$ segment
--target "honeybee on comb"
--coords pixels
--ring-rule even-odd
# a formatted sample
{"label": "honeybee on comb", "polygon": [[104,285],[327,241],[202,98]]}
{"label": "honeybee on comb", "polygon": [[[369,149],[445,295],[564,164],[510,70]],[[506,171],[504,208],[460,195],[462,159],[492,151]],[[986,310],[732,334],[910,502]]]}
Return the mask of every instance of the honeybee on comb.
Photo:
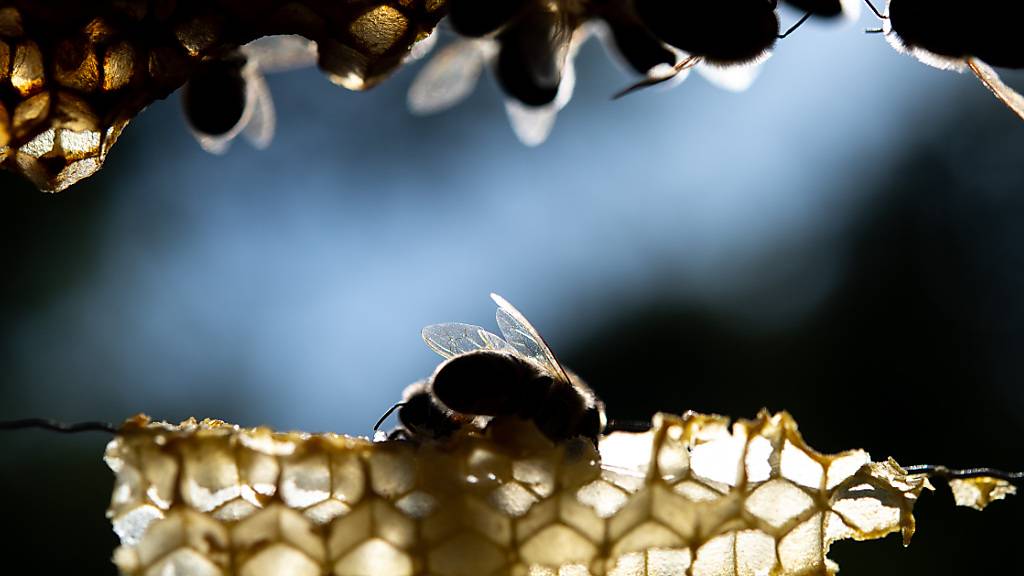
{"label": "honeybee on comb", "polygon": [[502,338],[478,326],[458,323],[434,324],[423,329],[422,336],[427,345],[445,359],[429,380],[411,385],[403,395],[403,400],[386,413],[377,426],[397,407],[400,426],[391,436],[405,436],[415,440],[441,440],[467,425],[482,428],[492,418],[516,417],[532,421],[545,436],[556,443],[582,436],[596,443],[607,424],[603,404],[583,380],[562,366],[537,331],[516,308],[499,295],[490,294],[498,306],[496,317]]}
{"label": "honeybee on comb", "polygon": [[883,21],[882,31],[891,45],[898,51],[909,53],[923,63],[942,69],[969,70],[1001,101],[1019,117],[1024,119],[1024,97],[1002,81],[993,66],[1014,69],[1024,68],[1024,45],[1020,38],[1020,28],[1024,20],[1024,6],[1019,2],[1000,0],[981,0],[968,5],[950,0],[887,0],[884,14],[867,0],[870,9]]}

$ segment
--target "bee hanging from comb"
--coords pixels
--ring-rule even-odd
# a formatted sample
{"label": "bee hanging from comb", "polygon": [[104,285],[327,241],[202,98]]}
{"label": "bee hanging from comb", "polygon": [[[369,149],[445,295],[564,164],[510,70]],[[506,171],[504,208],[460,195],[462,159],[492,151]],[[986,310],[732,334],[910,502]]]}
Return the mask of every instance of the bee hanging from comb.
{"label": "bee hanging from comb", "polygon": [[883,14],[869,0],[865,0],[871,9],[883,22],[882,31],[893,48],[900,52],[909,53],[920,61],[936,68],[960,71],[968,69],[1002,102],[1020,118],[1024,120],[1024,97],[1002,81],[993,67],[1016,69],[1024,68],[1024,44],[1021,40],[1020,29],[1024,19],[1024,5],[1019,2],[1000,0],[979,0],[968,5],[950,0],[888,0]]}

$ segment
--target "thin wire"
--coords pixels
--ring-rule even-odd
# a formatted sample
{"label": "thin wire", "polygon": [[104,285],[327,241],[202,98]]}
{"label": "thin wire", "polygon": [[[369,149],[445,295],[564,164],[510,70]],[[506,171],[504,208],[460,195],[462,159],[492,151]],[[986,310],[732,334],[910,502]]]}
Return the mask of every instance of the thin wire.
{"label": "thin wire", "polygon": [[95,431],[115,434],[119,431],[114,425],[106,422],[94,421],[71,423],[65,423],[50,419],[38,418],[28,418],[24,419],[5,421],[0,421],[0,430],[41,429],[63,433],[74,433]]}
{"label": "thin wire", "polygon": [[648,421],[630,420],[609,420],[602,432],[604,434],[608,434],[619,431],[624,432],[637,432],[641,433],[650,431],[652,427],[652,423]]}
{"label": "thin wire", "polygon": [[924,474],[930,477],[939,477],[947,480],[954,479],[964,479],[984,477],[992,477],[1010,482],[1024,480],[1024,472],[1008,472],[996,469],[984,467],[980,468],[958,469],[953,469],[940,465],[916,465],[903,467],[907,472],[913,474]]}

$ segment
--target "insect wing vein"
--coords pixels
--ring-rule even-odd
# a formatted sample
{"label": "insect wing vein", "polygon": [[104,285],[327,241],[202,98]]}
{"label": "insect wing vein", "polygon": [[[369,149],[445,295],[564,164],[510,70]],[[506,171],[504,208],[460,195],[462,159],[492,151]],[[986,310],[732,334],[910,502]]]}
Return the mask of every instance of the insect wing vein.
{"label": "insect wing vein", "polygon": [[508,343],[513,348],[521,355],[538,363],[553,375],[562,379],[566,382],[571,382],[569,377],[539,333],[516,308],[499,295],[492,293],[491,298],[498,306],[496,313],[496,319],[500,329]]}
{"label": "insect wing vein", "polygon": [[460,323],[443,323],[427,326],[422,330],[421,335],[424,341],[430,349],[446,359],[480,350],[492,350],[513,353],[514,349],[502,338],[478,326]]}
{"label": "insect wing vein", "polygon": [[1004,83],[1000,78],[996,71],[987,64],[976,58],[968,58],[967,63],[971,70],[978,78],[995,96],[1015,113],[1019,117],[1024,119],[1024,97],[1019,93]]}

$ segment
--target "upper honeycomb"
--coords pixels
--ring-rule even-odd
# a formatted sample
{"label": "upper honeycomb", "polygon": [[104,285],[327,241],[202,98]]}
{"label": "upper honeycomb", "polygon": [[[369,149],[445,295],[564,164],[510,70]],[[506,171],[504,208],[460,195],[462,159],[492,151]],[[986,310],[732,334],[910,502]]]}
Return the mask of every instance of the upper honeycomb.
{"label": "upper honeycomb", "polygon": [[164,98],[183,84],[198,64],[264,35],[300,34],[318,43],[320,67],[337,83],[351,89],[366,89],[378,83],[399,65],[414,43],[428,35],[446,9],[444,0],[209,0],[98,0],[87,2],[64,0],[0,0],[0,166],[24,175],[43,191],[60,191],[97,171],[128,121],[154,100]]}

